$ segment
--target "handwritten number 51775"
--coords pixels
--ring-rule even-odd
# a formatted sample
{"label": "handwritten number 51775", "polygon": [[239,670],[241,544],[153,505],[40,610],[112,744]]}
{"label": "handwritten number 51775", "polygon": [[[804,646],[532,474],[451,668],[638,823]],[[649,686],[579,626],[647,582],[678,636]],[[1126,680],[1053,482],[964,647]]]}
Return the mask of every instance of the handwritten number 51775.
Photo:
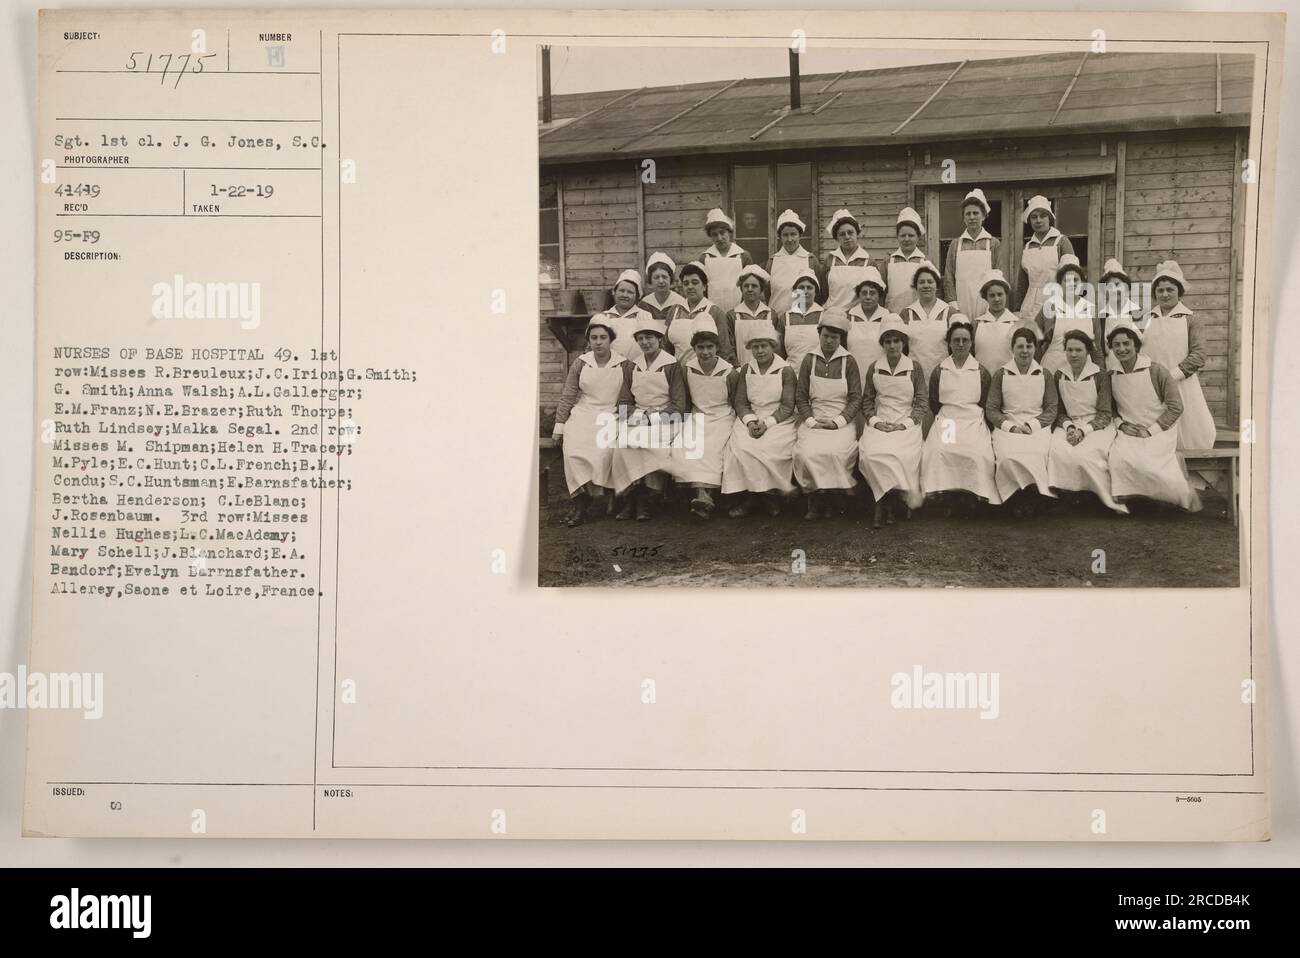
{"label": "handwritten number 51775", "polygon": [[[174,77],[173,88],[174,90],[186,73],[202,73],[204,69],[204,61],[217,54],[207,54],[196,56],[191,53],[177,54],[155,54],[137,51],[129,55],[126,67],[127,71],[150,73],[155,55],[161,63],[160,85],[164,85],[170,71]],[[142,67],[139,62],[138,57],[147,57]],[[181,61],[176,69],[172,70],[174,61]]]}

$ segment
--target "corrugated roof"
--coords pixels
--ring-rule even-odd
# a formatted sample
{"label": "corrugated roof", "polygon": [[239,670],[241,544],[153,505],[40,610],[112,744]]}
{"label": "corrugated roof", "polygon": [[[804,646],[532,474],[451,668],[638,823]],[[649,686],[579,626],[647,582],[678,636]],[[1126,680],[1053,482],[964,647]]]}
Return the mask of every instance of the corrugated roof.
{"label": "corrugated roof", "polygon": [[801,77],[801,110],[788,114],[789,78],[785,76],[554,96],[552,125],[539,127],[542,163],[592,162],[630,156],[657,156],[940,141],[958,139],[1204,127],[1248,127],[1255,58],[1246,54],[1116,53],[1089,55],[1071,52],[1002,59],[977,60]]}

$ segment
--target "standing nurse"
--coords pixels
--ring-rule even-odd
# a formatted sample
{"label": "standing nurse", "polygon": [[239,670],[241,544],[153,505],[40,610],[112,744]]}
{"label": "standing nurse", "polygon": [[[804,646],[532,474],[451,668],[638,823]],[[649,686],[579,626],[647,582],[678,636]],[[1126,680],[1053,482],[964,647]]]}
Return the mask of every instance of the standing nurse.
{"label": "standing nurse", "polygon": [[827,298],[825,304],[826,308],[848,309],[854,301],[856,288],[863,280],[866,268],[870,265],[869,254],[858,243],[860,228],[857,218],[847,209],[836,210],[827,228],[827,233],[839,244],[823,259],[823,274],[826,278]]}
{"label": "standing nurse", "polygon": [[770,293],[769,276],[762,267],[751,264],[740,271],[738,281],[740,300],[726,315],[727,334],[735,346],[738,365],[743,366],[751,357],[747,345],[754,330],[760,326],[774,326],[775,315],[766,301]]}
{"label": "standing nurse", "polygon": [[802,246],[802,239],[806,231],[806,225],[794,211],[788,209],[780,214],[777,223],[777,234],[782,247],[768,260],[766,270],[771,278],[772,297],[769,304],[777,316],[784,315],[791,307],[793,285],[797,277],[806,270],[816,270],[816,258]]}
{"label": "standing nurse", "polygon": [[820,345],[819,328],[820,318],[823,308],[815,301],[820,292],[820,282],[814,270],[805,268],[796,278],[793,284],[790,309],[782,316],[778,316],[777,328],[781,336],[781,349],[790,365],[796,369],[800,368],[803,358]]}
{"label": "standing nurse", "polygon": [[910,207],[905,207],[897,216],[896,230],[899,246],[888,258],[886,268],[887,294],[885,304],[890,313],[901,314],[903,309],[917,298],[912,282],[917,267],[927,259],[917,245],[925,232],[920,215]]}
{"label": "standing nurse", "polygon": [[708,213],[705,226],[706,232],[713,244],[702,252],[700,259],[708,273],[709,285],[715,303],[725,312],[733,308],[740,298],[736,285],[742,268],[753,263],[752,257],[732,241],[734,234],[734,221],[719,208],[715,208]]}
{"label": "standing nurse", "polygon": [[1179,449],[1207,449],[1213,447],[1217,430],[1200,384],[1198,372],[1206,363],[1200,320],[1182,301],[1188,285],[1178,263],[1171,260],[1158,264],[1152,286],[1156,305],[1147,315],[1143,352],[1154,362],[1166,368],[1181,393],[1183,409],[1178,425]]}
{"label": "standing nurse", "polygon": [[1000,241],[985,230],[983,224],[991,209],[983,191],[977,187],[968,193],[962,202],[962,215],[966,229],[950,244],[944,266],[944,291],[950,301],[955,301],[959,312],[967,316],[977,316],[981,310],[980,287],[988,271],[1000,261]]}
{"label": "standing nurse", "polygon": [[1046,196],[1037,195],[1028,201],[1022,220],[1034,230],[1022,253],[1022,265],[1017,284],[1016,298],[1021,318],[1026,322],[1032,322],[1036,319],[1045,299],[1044,288],[1053,281],[1060,259],[1064,255],[1074,255],[1072,244],[1055,226],[1055,215]]}

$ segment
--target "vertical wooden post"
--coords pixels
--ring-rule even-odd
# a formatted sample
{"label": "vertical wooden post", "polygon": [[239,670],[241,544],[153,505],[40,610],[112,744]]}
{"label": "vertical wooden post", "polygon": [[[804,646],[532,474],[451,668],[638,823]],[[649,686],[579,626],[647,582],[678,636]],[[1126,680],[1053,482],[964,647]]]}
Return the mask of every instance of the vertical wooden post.
{"label": "vertical wooden post", "polygon": [[[637,228],[638,258],[637,270],[644,269],[647,257],[646,240],[644,193],[644,186],[640,163],[638,162],[633,165],[635,188]],[[656,177],[658,172],[656,168]]]}
{"label": "vertical wooden post", "polygon": [[925,214],[928,240],[927,247],[929,260],[942,272],[944,264],[940,263],[940,227],[939,192],[937,188],[926,188],[925,193]]}
{"label": "vertical wooden post", "polygon": [[[1013,226],[1008,236],[1014,240],[1008,243],[1009,250],[1007,279],[1015,290],[1017,283],[1022,262],[1024,243],[1022,238],[1023,229],[1018,230]],[[1013,212],[1013,223],[1019,223],[1025,207],[1025,189],[1021,187],[1015,187],[1010,192],[1010,202]]]}
{"label": "vertical wooden post", "polygon": [[542,124],[551,124],[553,117],[551,78],[550,47],[542,44],[541,48],[542,88]]}
{"label": "vertical wooden post", "polygon": [[1235,136],[1229,264],[1226,378],[1226,417],[1228,425],[1234,429],[1240,427],[1240,396],[1239,345],[1240,339],[1239,328],[1243,319],[1239,305],[1241,289],[1239,274],[1244,244],[1244,192],[1242,188],[1241,175],[1244,149],[1243,136],[1239,131]]}
{"label": "vertical wooden post", "polygon": [[1100,278],[1104,244],[1104,226],[1105,180],[1100,178],[1090,183],[1088,230],[1088,280],[1095,284]]}
{"label": "vertical wooden post", "polygon": [[1114,257],[1123,263],[1125,248],[1124,242],[1125,226],[1125,196],[1126,138],[1120,138],[1116,145],[1116,176],[1115,199],[1115,234]]}

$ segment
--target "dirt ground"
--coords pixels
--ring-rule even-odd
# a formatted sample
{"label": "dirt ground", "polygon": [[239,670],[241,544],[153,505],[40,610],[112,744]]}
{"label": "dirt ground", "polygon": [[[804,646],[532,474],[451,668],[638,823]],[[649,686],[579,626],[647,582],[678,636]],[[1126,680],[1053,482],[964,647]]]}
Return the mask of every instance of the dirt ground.
{"label": "dirt ground", "polygon": [[[603,516],[571,530],[563,524],[570,510],[560,462],[549,470],[547,503],[541,508],[539,536],[539,585],[734,586],[969,587],[1233,587],[1239,583],[1238,531],[1228,515],[1226,498],[1209,489],[1203,493],[1204,509],[1196,515],[1152,505],[1127,517],[1113,515],[1094,501],[1076,508],[1062,504],[1032,518],[1017,520],[993,506],[984,516],[945,519],[933,505],[916,512],[911,519],[874,531],[870,526],[870,497],[851,500],[847,515],[832,520],[804,521],[802,498],[788,499],[781,516],[729,519],[722,508],[706,522],[688,514],[689,491],[679,490],[674,501],[656,503],[654,518],[648,522],[619,521]],[[1105,551],[1105,574],[1093,571],[1097,549]],[[806,571],[794,574],[795,550],[802,550]]]}

